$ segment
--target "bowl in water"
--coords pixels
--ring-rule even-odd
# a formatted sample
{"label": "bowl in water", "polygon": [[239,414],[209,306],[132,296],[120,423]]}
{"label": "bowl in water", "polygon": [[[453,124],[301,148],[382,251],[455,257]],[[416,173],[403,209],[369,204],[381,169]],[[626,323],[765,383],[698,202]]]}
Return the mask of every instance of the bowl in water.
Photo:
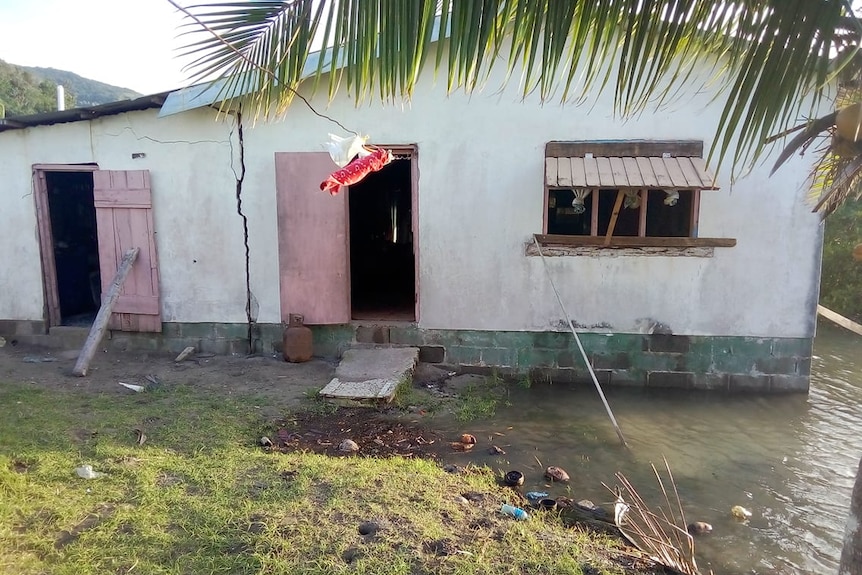
{"label": "bowl in water", "polygon": [[523,485],[524,481],[524,477],[523,473],[519,471],[514,470],[506,473],[504,477],[504,483],[508,486],[518,486]]}

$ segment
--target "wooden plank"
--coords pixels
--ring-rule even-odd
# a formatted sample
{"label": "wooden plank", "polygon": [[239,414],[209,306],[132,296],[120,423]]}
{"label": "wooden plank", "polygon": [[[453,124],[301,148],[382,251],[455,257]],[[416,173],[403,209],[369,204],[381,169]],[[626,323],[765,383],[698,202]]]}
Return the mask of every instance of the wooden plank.
{"label": "wooden plank", "polygon": [[596,140],[592,141],[551,141],[546,144],[545,157],[582,157],[591,152],[594,156],[613,156],[624,157],[649,156],[660,157],[666,152],[672,157],[683,156],[699,158],[703,156],[703,141],[697,140]]}
{"label": "wooden plank", "polygon": [[[649,237],[617,236],[612,238],[609,247],[734,247],[737,243],[736,238],[703,238],[681,237]],[[546,235],[536,235],[537,240],[544,245],[601,246],[605,246],[605,236],[582,236]]]}
{"label": "wooden plank", "polygon": [[598,224],[599,202],[600,191],[597,189],[592,189],[590,193],[592,198],[591,221],[591,236],[598,236]]}
{"label": "wooden plank", "polygon": [[615,187],[615,180],[609,157],[597,157],[596,161],[599,177],[599,185],[603,187],[611,188]]}
{"label": "wooden plank", "polygon": [[688,181],[683,173],[678,161],[676,158],[669,158],[661,160],[667,174],[671,181],[674,188],[684,188],[689,187]]}
{"label": "wooden plank", "polygon": [[648,157],[637,157],[635,158],[642,180],[641,186],[648,188],[654,188],[659,187],[657,178],[654,172],[652,164]]}
{"label": "wooden plank", "polygon": [[628,187],[630,186],[625,166],[624,159],[619,157],[610,157],[609,161],[613,178],[613,183],[612,187]]}
{"label": "wooden plank", "polygon": [[699,157],[691,157],[690,160],[700,179],[704,184],[703,189],[717,190],[719,189],[716,184],[715,176],[709,172],[703,159]]}
{"label": "wooden plank", "polygon": [[623,190],[618,190],[616,196],[614,207],[605,237],[604,245],[606,246],[610,244],[617,221],[618,217],[623,201],[625,194]]}
{"label": "wooden plank", "polygon": [[857,323],[823,306],[818,304],[817,309],[817,313],[823,317],[852,332],[862,336],[862,324]]}
{"label": "wooden plank", "polygon": [[650,190],[644,189],[638,191],[641,198],[641,202],[639,210],[639,226],[638,237],[646,237],[647,212],[648,196]]}
{"label": "wooden plank", "polygon": [[545,162],[546,186],[556,187],[558,179],[558,160],[555,158],[546,158]]}
{"label": "wooden plank", "polygon": [[570,162],[567,158],[562,158],[558,160],[558,166],[557,185],[561,187],[571,187],[573,184],[572,166]]}
{"label": "wooden plank", "polygon": [[97,347],[104,336],[114,306],[120,294],[121,289],[140,251],[136,246],[125,253],[118,269],[109,288],[103,297],[101,305],[72,373],[78,377],[87,375],[89,364],[95,354]]}
{"label": "wooden plank", "polygon": [[[568,160],[571,166],[572,176],[572,183],[573,187],[587,187],[584,163],[584,158],[578,157],[573,157]],[[561,162],[566,160],[560,159]]]}
{"label": "wooden plank", "polygon": [[149,190],[145,189],[138,189],[123,188],[119,189],[102,189],[94,200],[95,207],[113,208],[116,207],[145,209],[151,207],[151,194]]}
{"label": "wooden plank", "polygon": [[686,187],[694,189],[699,189],[705,186],[709,187],[711,182],[704,183],[700,178],[697,171],[694,167],[690,158],[676,158],[675,160],[678,164],[680,170],[686,182]]}
{"label": "wooden plank", "polygon": [[691,221],[690,222],[690,237],[698,237],[699,221],[700,199],[701,189],[693,189],[692,194]]}
{"label": "wooden plank", "polygon": [[595,158],[583,158],[584,163],[585,185],[589,187],[600,187],[600,181],[597,164]]}
{"label": "wooden plank", "polygon": [[290,313],[301,313],[309,325],[349,323],[351,319],[349,266],[348,205],[347,195],[344,191],[334,196],[321,191],[318,185],[332,172],[339,169],[327,153],[322,152],[275,153],[281,317],[286,322]]}
{"label": "wooden plank", "polygon": [[633,157],[623,157],[622,160],[629,186],[634,187],[644,187],[645,185],[637,160]]}
{"label": "wooden plank", "polygon": [[[139,295],[120,295],[114,307],[114,313],[121,314],[139,314],[156,315],[160,313],[159,297],[151,295]],[[143,265],[139,255],[138,267]]]}
{"label": "wooden plank", "polygon": [[648,158],[649,162],[655,175],[658,187],[663,189],[676,187],[667,170],[667,168],[662,158]]}

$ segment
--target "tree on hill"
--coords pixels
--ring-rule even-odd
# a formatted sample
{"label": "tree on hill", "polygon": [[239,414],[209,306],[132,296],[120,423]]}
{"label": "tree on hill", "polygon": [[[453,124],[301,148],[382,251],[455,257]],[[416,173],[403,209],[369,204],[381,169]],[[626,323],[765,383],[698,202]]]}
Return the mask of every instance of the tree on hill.
{"label": "tree on hill", "polygon": [[[18,67],[0,60],[0,117],[26,115],[52,111],[56,109],[56,86],[51,82],[39,80],[27,72]],[[66,106],[72,108],[75,104],[75,97],[73,92],[67,90],[65,96]]]}

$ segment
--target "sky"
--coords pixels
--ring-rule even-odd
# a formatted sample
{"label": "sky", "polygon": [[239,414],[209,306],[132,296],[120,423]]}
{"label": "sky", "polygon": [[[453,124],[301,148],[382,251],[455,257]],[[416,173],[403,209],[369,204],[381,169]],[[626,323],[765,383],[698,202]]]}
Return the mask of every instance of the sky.
{"label": "sky", "polygon": [[[149,94],[176,89],[188,84],[176,51],[181,41],[177,37],[183,15],[165,0],[0,0],[0,59],[12,64],[56,68],[70,71],[91,79]],[[185,5],[194,3],[187,0],[178,3]]]}

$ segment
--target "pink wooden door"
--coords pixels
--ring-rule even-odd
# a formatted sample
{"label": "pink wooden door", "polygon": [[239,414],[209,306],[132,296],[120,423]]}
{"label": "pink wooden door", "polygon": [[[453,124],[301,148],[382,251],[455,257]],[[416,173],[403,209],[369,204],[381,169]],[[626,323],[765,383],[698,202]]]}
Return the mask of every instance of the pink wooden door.
{"label": "pink wooden door", "polygon": [[113,280],[125,252],[135,246],[141,249],[123,286],[109,323],[109,329],[127,331],[162,332],[160,309],[158,261],[155,247],[149,172],[145,170],[133,171],[94,171],[93,176],[102,291],[104,293]]}
{"label": "pink wooden door", "polygon": [[341,324],[350,322],[349,260],[348,241],[348,207],[346,190],[334,196],[320,190],[320,184],[330,173],[338,168],[326,152],[275,153],[279,250],[280,292],[282,321],[287,321],[289,313],[303,314],[306,324]]}

